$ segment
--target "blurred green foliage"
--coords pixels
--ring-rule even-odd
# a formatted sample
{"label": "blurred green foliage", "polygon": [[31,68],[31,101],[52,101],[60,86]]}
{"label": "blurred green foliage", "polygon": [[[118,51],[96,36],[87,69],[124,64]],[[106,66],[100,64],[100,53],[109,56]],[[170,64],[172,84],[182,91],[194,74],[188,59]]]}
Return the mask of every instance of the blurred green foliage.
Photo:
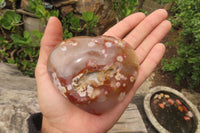
{"label": "blurred green foliage", "polygon": [[177,54],[172,57],[172,58],[168,59],[164,59],[162,62],[163,65],[162,70],[166,71],[173,75],[177,84],[181,85],[182,82],[186,82],[190,89],[191,88],[196,88],[200,86],[200,0],[176,0],[175,2],[174,0],[174,5],[171,10],[172,15],[170,19],[172,23],[174,29],[179,30],[179,34],[180,38],[178,38],[175,42],[171,42],[172,44],[170,45],[173,45],[177,47]]}
{"label": "blurred green foliage", "polygon": [[83,12],[81,16],[79,17],[76,16],[72,13],[74,12],[69,13],[66,17],[67,18],[62,18],[61,23],[62,21],[63,27],[63,38],[66,39],[71,37],[80,35],[81,33],[84,34],[88,35],[92,35],[94,31],[95,26],[96,27],[98,20],[98,16],[93,13],[94,12],[86,11],[88,12]]}
{"label": "blurred green foliage", "polygon": [[58,17],[59,15],[59,10],[50,10],[50,11],[45,9],[45,8],[41,0],[29,0],[29,3],[26,9],[31,12],[35,14],[37,18],[40,18],[44,24],[46,24],[49,18],[52,16]]}
{"label": "blurred green foliage", "polygon": [[[23,31],[21,26],[21,31],[20,28],[21,24],[23,24],[23,21],[21,15],[17,14],[14,10],[8,10],[0,16],[0,60],[6,62],[14,64],[16,64],[19,68],[24,74],[29,76],[34,77],[34,70],[36,66],[39,54],[40,48],[40,40],[42,39],[43,33],[42,33],[37,30],[36,30],[31,33],[27,31]],[[98,21],[98,17],[93,12],[87,11],[89,12],[85,12],[78,17],[71,13],[66,17],[65,18],[61,18],[61,21],[63,25],[63,37],[64,39],[79,35],[82,33],[85,34],[90,35],[93,33],[93,29],[95,28]],[[50,10],[50,11],[45,9],[41,0],[29,0],[29,5],[27,8],[30,12],[34,13],[36,17],[40,19],[42,25],[46,25],[47,22],[50,17],[50,16],[54,16],[59,17],[59,11],[57,10]]]}
{"label": "blurred green foliage", "polygon": [[14,13],[16,12],[10,11],[8,11],[4,13],[3,16],[0,17],[0,27],[1,27],[7,30],[13,30],[14,31],[16,27],[20,24],[21,19],[21,15]]}
{"label": "blurred green foliage", "polygon": [[6,0],[0,0],[0,9],[2,7],[5,1]]}
{"label": "blurred green foliage", "polygon": [[138,4],[138,0],[113,0],[113,7],[116,13],[116,14],[120,20],[131,14],[135,11],[136,11]]}

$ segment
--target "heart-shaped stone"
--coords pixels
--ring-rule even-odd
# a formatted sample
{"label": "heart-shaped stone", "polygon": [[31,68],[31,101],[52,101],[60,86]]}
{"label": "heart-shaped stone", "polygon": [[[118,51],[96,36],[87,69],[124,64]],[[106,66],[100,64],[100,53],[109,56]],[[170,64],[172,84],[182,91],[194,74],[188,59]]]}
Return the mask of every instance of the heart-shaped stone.
{"label": "heart-shaped stone", "polygon": [[56,88],[58,88],[63,95],[67,98],[73,103],[82,109],[88,112],[95,114],[101,114],[109,110],[123,100],[126,95],[130,90],[132,88],[137,75],[138,67],[138,61],[133,49],[124,41],[120,39],[115,38],[106,36],[90,37],[85,37],[76,37],[68,39],[60,43],[52,52],[49,57],[48,62],[48,70],[50,77]]}

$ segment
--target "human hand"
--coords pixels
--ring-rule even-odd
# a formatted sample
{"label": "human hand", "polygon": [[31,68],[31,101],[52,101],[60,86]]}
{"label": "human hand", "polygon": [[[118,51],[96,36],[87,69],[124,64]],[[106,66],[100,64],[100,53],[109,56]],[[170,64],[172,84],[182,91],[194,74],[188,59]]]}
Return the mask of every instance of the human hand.
{"label": "human hand", "polygon": [[54,86],[49,77],[47,70],[47,60],[50,53],[56,45],[62,41],[62,26],[60,21],[56,17],[51,17],[47,25],[41,44],[40,54],[35,74],[37,83],[38,91],[38,97],[40,108],[43,114],[42,132],[55,133],[63,132],[64,133],[100,133],[108,131],[115,123],[119,118],[126,108],[138,88],[152,72],[161,59],[165,51],[165,46],[161,43],[159,43],[164,36],[168,33],[171,27],[170,21],[166,20],[167,16],[167,11],[159,9],[155,11],[147,17],[142,13],[136,13],[129,16],[117,24],[107,31],[104,35],[112,36],[120,38],[124,40],[129,44],[130,44],[135,51],[138,58],[140,64],[137,78],[133,87],[122,102],[115,107],[109,111],[101,115],[97,115],[91,114],[80,109],[71,103],[65,98],[61,94]]}

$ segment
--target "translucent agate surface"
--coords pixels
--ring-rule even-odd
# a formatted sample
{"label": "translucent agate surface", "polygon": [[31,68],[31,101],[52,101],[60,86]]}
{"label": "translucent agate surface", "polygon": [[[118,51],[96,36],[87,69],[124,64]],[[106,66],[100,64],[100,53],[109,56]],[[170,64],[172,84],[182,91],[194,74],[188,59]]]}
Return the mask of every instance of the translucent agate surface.
{"label": "translucent agate surface", "polygon": [[125,42],[121,40],[112,37],[104,36],[99,36],[97,37],[77,37],[71,38],[60,43],[52,52],[49,57],[48,62],[48,71],[51,79],[57,89],[67,98],[73,103],[77,106],[86,111],[92,113],[97,114],[101,114],[109,110],[123,100],[126,95],[130,90],[133,86],[137,74],[138,68],[138,62],[135,54],[132,48]]}

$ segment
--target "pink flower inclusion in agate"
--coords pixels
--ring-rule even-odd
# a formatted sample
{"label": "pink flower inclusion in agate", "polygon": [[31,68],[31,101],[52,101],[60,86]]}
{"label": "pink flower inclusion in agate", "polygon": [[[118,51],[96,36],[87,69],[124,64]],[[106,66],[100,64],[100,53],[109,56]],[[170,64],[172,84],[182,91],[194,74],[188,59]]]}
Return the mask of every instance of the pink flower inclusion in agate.
{"label": "pink flower inclusion in agate", "polygon": [[137,74],[138,68],[138,61],[133,49],[126,42],[116,38],[106,36],[90,37],[85,37],[76,37],[68,39],[60,43],[52,52],[49,57],[48,62],[48,71],[51,79],[55,86],[59,89],[61,93],[73,103],[82,109],[88,112],[95,114],[101,114],[109,110],[123,100],[126,95],[130,90],[133,86]]}

